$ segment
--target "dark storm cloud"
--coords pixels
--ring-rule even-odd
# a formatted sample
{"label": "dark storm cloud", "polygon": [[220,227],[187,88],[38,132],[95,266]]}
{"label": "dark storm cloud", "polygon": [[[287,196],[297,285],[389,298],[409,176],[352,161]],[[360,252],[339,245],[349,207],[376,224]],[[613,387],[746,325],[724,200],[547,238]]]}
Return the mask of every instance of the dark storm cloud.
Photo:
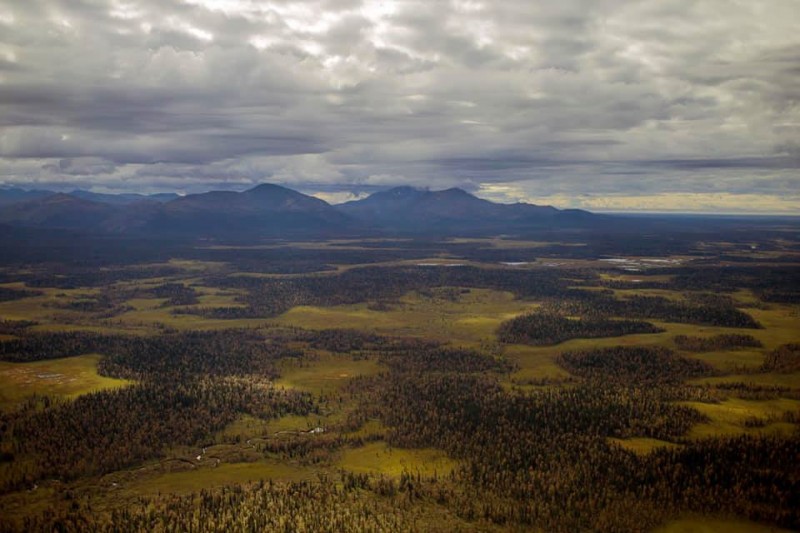
{"label": "dark storm cloud", "polygon": [[455,170],[481,172],[492,172],[505,171],[516,169],[549,168],[574,164],[574,162],[567,162],[549,159],[540,159],[529,157],[522,157],[512,154],[498,155],[491,157],[466,157],[446,159],[439,160],[434,162],[447,169]]}
{"label": "dark storm cloud", "polygon": [[796,30],[796,1],[776,0],[732,4],[724,0],[619,2],[608,0],[517,1],[259,0],[83,0],[77,1],[31,0],[0,5],[0,183],[149,191],[160,189],[195,191],[213,187],[242,189],[266,179],[325,194],[369,191],[393,185],[461,186],[499,200],[580,198],[706,194],[763,195],[765,207],[771,195],[800,207],[798,165],[800,149],[800,42]]}
{"label": "dark storm cloud", "polygon": [[800,169],[800,158],[796,157],[748,157],[744,158],[706,159],[694,159],[682,160],[678,159],[670,160],[657,160],[647,161],[646,164],[670,169],[685,170],[690,171],[704,169],[780,169],[795,170]]}

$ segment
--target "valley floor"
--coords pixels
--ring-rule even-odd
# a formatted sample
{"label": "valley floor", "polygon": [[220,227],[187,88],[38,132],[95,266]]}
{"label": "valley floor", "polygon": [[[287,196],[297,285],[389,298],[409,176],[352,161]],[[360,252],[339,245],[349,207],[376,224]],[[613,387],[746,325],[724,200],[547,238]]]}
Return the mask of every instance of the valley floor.
{"label": "valley floor", "polygon": [[0,289],[0,530],[228,530],[549,531],[758,532],[800,530],[800,240],[765,239],[752,256],[750,243],[721,240],[660,254],[603,254],[582,243],[503,238],[426,241],[387,239],[216,246],[156,263],[140,261],[98,265],[9,263],[2,267]]}

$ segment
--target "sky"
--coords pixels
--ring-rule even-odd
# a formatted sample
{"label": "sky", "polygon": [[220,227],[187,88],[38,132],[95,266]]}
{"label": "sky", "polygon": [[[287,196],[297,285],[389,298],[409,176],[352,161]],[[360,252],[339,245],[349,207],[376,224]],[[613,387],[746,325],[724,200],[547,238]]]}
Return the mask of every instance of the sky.
{"label": "sky", "polygon": [[527,202],[602,211],[639,210],[800,214],[800,0],[494,0],[308,0],[286,1],[226,0],[0,0],[0,185],[65,190],[80,188],[103,192],[198,192],[214,189],[243,190],[263,182],[278,183],[337,203],[400,184],[437,190],[457,186],[496,202]]}

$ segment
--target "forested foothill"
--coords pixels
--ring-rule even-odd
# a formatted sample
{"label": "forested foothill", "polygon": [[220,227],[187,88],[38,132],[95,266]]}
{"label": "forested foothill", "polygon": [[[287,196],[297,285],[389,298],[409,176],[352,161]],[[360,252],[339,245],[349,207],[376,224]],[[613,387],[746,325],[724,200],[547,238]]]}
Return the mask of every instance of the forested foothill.
{"label": "forested foothill", "polygon": [[559,364],[575,375],[608,383],[630,383],[643,384],[663,382],[678,382],[690,378],[710,375],[714,373],[713,368],[701,361],[677,356],[667,348],[640,346],[618,346],[607,348],[601,348],[577,352],[564,352],[556,359]]}
{"label": "forested foothill", "polygon": [[766,371],[782,372],[787,373],[800,371],[800,343],[792,343],[783,345],[768,353],[765,358],[762,368]]}
{"label": "forested foothill", "polygon": [[618,320],[603,318],[573,318],[551,313],[532,313],[515,318],[503,323],[498,330],[498,338],[502,341],[508,343],[543,345],[557,344],[566,340],[580,338],[614,337],[631,334],[658,333],[664,330],[644,321],[624,320]]}
{"label": "forested foothill", "polygon": [[501,236],[355,235],[335,240],[151,240],[35,230],[1,231],[0,269],[0,531],[599,531],[656,531],[686,519],[700,529],[722,520],[740,527],[800,528],[800,231],[788,221],[721,221],[676,220],[569,230],[547,228]]}

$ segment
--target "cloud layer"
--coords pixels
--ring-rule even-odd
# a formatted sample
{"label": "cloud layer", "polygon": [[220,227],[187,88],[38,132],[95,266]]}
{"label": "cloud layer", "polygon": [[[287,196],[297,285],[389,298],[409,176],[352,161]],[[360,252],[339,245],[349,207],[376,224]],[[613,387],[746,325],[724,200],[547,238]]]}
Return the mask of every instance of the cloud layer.
{"label": "cloud layer", "polygon": [[442,188],[457,185],[498,201],[528,200],[599,209],[685,209],[800,213],[800,59],[797,0],[674,0],[618,2],[614,0],[506,1],[304,0],[264,2],[252,0],[140,0],[29,1],[0,4],[0,183],[26,186],[145,192],[172,190],[242,189],[261,181],[277,182],[335,199],[402,184]]}

